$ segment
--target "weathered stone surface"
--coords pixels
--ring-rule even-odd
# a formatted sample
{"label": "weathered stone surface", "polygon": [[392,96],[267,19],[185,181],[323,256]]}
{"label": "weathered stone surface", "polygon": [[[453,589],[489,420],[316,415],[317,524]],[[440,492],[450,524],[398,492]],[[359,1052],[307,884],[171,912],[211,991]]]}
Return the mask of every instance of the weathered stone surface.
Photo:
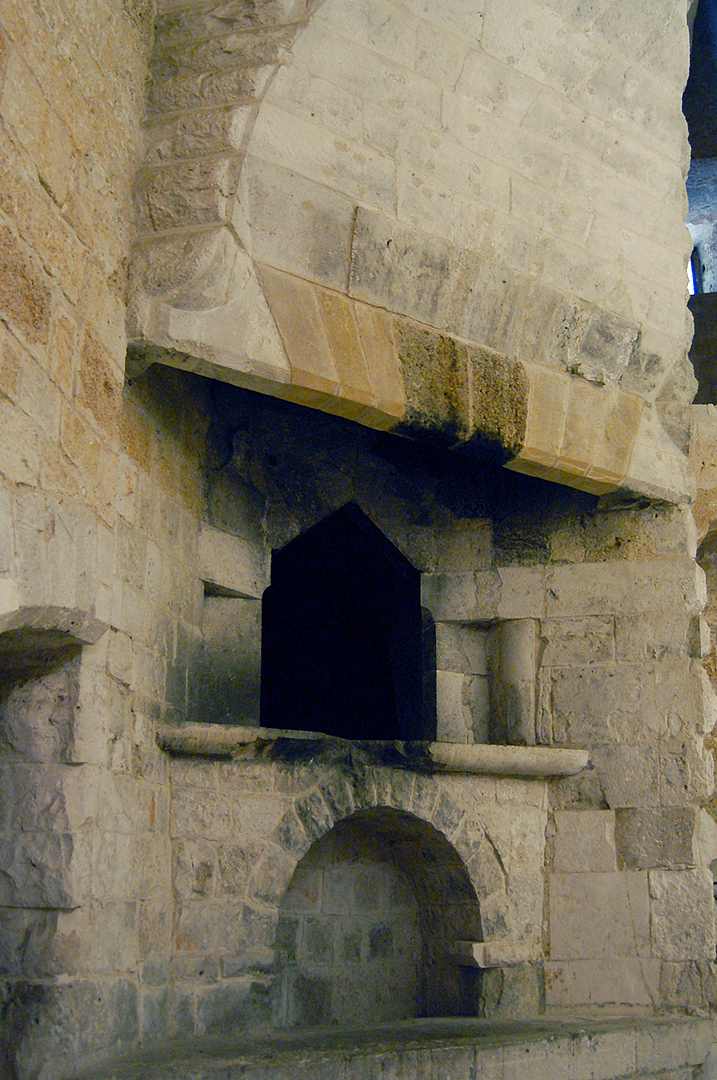
{"label": "weathered stone surface", "polygon": [[252,251],[257,262],[300,276],[336,289],[344,290],[346,285],[355,206],[352,199],[319,183],[302,177],[279,165],[271,165],[250,155],[245,159],[240,196],[246,207],[251,226]]}
{"label": "weathered stone surface", "polygon": [[602,797],[610,808],[635,806],[656,807],[660,802],[659,750],[655,746],[620,743],[596,745],[591,748],[591,759],[598,772],[597,782]]}
{"label": "weathered stone surface", "polygon": [[613,872],[618,869],[616,857],[615,816],[611,811],[561,811],[555,813],[555,831],[553,866],[556,871],[573,874],[583,872]]}
{"label": "weathered stone surface", "polygon": [[471,443],[479,445],[482,453],[491,453],[498,461],[517,454],[524,444],[528,409],[529,382],[522,365],[487,353],[477,353],[472,350],[468,352],[472,407],[472,429],[470,437]]}
{"label": "weathered stone surface", "polygon": [[437,622],[436,627],[436,644],[437,666],[441,671],[460,672],[466,674],[487,675],[487,632],[477,627],[443,623]]}
{"label": "weathered stone surface", "polygon": [[552,874],[549,878],[551,958],[555,960],[579,960],[604,957],[644,957],[650,954],[650,909],[647,873],[634,872],[630,873],[608,873]]}
{"label": "weathered stone surface", "polygon": [[4,837],[0,842],[0,903],[12,907],[71,908],[79,906],[88,899],[90,884],[90,858],[89,839],[86,834],[75,837],[65,833],[47,833],[27,832],[20,837]]}
{"label": "weathered stone surface", "polygon": [[236,535],[206,525],[200,530],[199,543],[199,553],[200,575],[206,583],[227,591],[227,595],[259,598],[268,584],[268,570],[263,552]]}
{"label": "weathered stone surface", "polygon": [[542,620],[540,626],[540,635],[546,645],[542,653],[542,664],[548,667],[564,667],[582,664],[592,664],[611,661],[615,654],[615,624],[612,618],[605,616],[593,616],[580,619]]}
{"label": "weathered stone surface", "polygon": [[549,961],[545,964],[546,1000],[549,1006],[572,1007],[583,1005],[624,1005],[630,1002],[651,1009],[660,994],[660,961],[627,957],[617,959],[602,958],[597,966],[595,960]]}
{"label": "weathered stone surface", "polygon": [[487,742],[489,728],[488,679],[484,676],[467,676],[459,672],[438,670],[436,674],[437,712],[436,738],[440,741],[454,743]]}
{"label": "weathered stone surface", "polygon": [[650,870],[651,930],[653,954],[669,961],[713,960],[715,945],[714,906],[706,902],[707,895],[712,893],[712,884],[710,875],[701,870]]}
{"label": "weathered stone surface", "polygon": [[658,810],[617,809],[615,813],[615,840],[620,868],[629,870],[658,868],[673,869],[693,867],[696,860],[696,820],[695,811],[691,806]]}
{"label": "weathered stone surface", "polygon": [[[377,844],[373,814],[402,813],[455,841],[482,906],[484,933],[540,954],[543,926],[546,781],[503,776],[565,758],[554,747],[471,747],[492,777],[418,772],[347,745],[312,762],[277,763],[275,739],[249,758],[199,761],[168,757],[199,745],[155,743],[158,722],[180,733],[195,706],[216,595],[204,602],[202,582],[253,597],[253,615],[233,597],[223,673],[252,671],[257,705],[260,573],[234,587],[247,569],[236,544],[214,577],[198,564],[199,522],[246,541],[259,559],[353,498],[429,580],[425,594],[456,635],[486,635],[497,623],[544,620],[533,650],[517,651],[503,686],[529,688],[539,659],[539,738],[593,739],[592,768],[561,783],[555,853],[580,878],[617,878],[603,824],[617,807],[626,865],[683,866],[685,830],[663,828],[712,793],[704,740],[715,706],[688,659],[708,651],[703,628],[692,626],[706,595],[691,573],[695,539],[678,514],[647,500],[686,497],[685,416],[693,382],[685,363],[683,122],[679,108],[688,55],[685,15],[667,0],[593,10],[552,0],[257,2],[161,4],[154,46],[151,3],[127,0],[29,5],[5,3],[0,34],[0,209],[2,213],[0,305],[0,724],[3,899],[3,915],[2,1069],[22,1080],[83,1069],[83,1056],[231,1025],[268,1025],[277,913],[290,871],[315,840],[333,857],[331,825],[365,809],[367,843]],[[624,896],[602,905],[601,884],[554,896],[580,952],[548,963],[547,1006],[706,1010],[715,997],[709,948],[696,956],[711,891],[654,883],[651,918],[660,959],[633,955]],[[626,1060],[619,1032],[570,1046],[564,1037],[470,1051],[445,1044],[400,1055],[341,1047],[329,1062],[316,1053],[296,1065],[295,1075],[479,1073],[587,1080],[697,1065],[693,1051]],[[364,1000],[389,1008],[411,982],[398,968],[406,898],[368,874],[344,938],[307,935],[312,962],[342,955],[341,971],[293,984],[307,1022],[324,1015],[329,986],[349,1008],[356,952],[373,971]],[[539,959],[486,983],[485,1009],[521,1020],[543,1007]],[[420,900],[431,889],[454,938],[465,909],[444,899],[462,880],[401,841]],[[470,710],[486,699],[482,660],[462,645],[443,652],[470,719],[464,736],[485,737]],[[434,964],[422,980],[440,989],[433,1012],[457,999],[457,974]],[[358,430],[394,428],[408,400],[422,445]],[[124,384],[126,268],[131,260],[133,372]],[[604,954],[589,956],[585,912],[605,908]],[[706,455],[700,529],[716,517]],[[130,255],[131,182],[136,171],[139,243]],[[475,460],[492,451],[494,461],[516,453],[521,476]],[[623,486],[642,497],[629,505],[592,498]],[[149,58],[152,51],[146,150],[139,136]],[[284,1060],[256,1066],[283,1077]],[[254,390],[288,400],[269,405]]]}
{"label": "weathered stone surface", "polygon": [[402,429],[415,436],[423,435],[450,445],[469,436],[470,428],[468,409],[468,355],[453,339],[404,320],[397,322],[398,351],[407,393],[406,414],[401,424]]}

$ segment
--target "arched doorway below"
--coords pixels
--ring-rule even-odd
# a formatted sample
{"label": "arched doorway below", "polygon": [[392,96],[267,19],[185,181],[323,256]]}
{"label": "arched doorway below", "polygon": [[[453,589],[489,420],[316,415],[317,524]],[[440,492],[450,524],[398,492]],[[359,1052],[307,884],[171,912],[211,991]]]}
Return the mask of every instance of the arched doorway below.
{"label": "arched doorway below", "polygon": [[279,1027],[304,1027],[326,1024],[348,1026],[388,1022],[422,1016],[475,1014],[477,997],[476,972],[456,963],[455,942],[481,939],[478,901],[461,858],[443,835],[426,821],[402,811],[384,807],[361,811],[338,823],[330,832],[315,843],[299,863],[281,903],[277,935],[277,952],[281,973],[277,986],[276,1021]]}

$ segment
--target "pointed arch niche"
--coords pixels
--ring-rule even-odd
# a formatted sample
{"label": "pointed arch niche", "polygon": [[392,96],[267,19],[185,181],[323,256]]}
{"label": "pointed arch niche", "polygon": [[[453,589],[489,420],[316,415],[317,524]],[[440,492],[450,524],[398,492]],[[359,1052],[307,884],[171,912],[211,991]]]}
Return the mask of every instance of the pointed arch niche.
{"label": "pointed arch niche", "polygon": [[271,555],[271,582],[262,600],[261,725],[268,728],[293,728],[353,739],[428,740],[436,738],[435,683],[435,629],[429,614],[420,607],[420,573],[354,503],[348,503]]}

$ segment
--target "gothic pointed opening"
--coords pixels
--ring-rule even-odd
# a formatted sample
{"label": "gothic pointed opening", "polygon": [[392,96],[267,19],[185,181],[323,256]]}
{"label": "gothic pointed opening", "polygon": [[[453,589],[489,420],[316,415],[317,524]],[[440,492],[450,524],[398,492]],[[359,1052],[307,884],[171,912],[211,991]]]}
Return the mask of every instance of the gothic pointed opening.
{"label": "gothic pointed opening", "polygon": [[354,503],[348,503],[272,555],[271,583],[262,600],[262,726],[313,731],[349,739],[435,739],[435,642],[432,625],[420,607],[420,573]]}

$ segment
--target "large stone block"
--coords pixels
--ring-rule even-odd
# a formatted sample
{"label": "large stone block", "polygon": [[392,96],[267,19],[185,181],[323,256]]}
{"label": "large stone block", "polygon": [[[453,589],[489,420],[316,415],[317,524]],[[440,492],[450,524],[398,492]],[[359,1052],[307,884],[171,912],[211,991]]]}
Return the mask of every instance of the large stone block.
{"label": "large stone block", "polygon": [[657,712],[654,668],[646,667],[606,665],[555,670],[552,674],[552,700],[553,732],[556,742],[578,745],[612,742],[620,743],[631,738],[648,742],[668,733],[667,720]]}
{"label": "large stone block", "polygon": [[199,953],[210,956],[237,951],[245,940],[243,925],[243,903],[239,901],[199,901],[178,905],[176,916],[174,934],[175,949],[180,953]]}
{"label": "large stone block", "polygon": [[545,969],[546,999],[548,1006],[562,1007],[619,1005],[652,1009],[660,997],[660,961],[656,960],[624,957],[618,959],[602,958],[597,965],[594,960],[548,961]]}
{"label": "large stone block", "polygon": [[658,810],[647,810],[628,808],[620,808],[615,811],[615,839],[620,868],[629,870],[658,868],[673,869],[692,867],[696,861],[696,813],[693,807],[677,807]]}
{"label": "large stone block", "polygon": [[6,906],[36,908],[75,908],[87,901],[90,889],[90,847],[88,834],[77,836],[64,833],[48,833],[37,831],[29,831],[0,839],[0,903]]}
{"label": "large stone block", "polygon": [[540,625],[540,635],[545,644],[541,658],[541,664],[546,667],[565,667],[582,664],[593,664],[613,661],[615,654],[615,636],[614,619],[606,616],[593,616],[577,619],[543,620]]}
{"label": "large stone block", "polygon": [[660,803],[660,764],[658,747],[648,744],[615,743],[592,746],[590,753],[591,760],[597,772],[597,785],[601,797],[610,808],[638,806],[643,807],[657,807]]}
{"label": "large stone block", "polygon": [[714,760],[711,753],[705,749],[704,740],[700,735],[691,737],[662,739],[659,747],[660,761],[661,800],[665,805],[678,806],[697,802],[702,804],[710,798],[714,784]]}
{"label": "large stone block", "polygon": [[220,587],[232,595],[259,598],[268,583],[268,570],[263,552],[242,538],[227,532],[206,525],[201,528],[199,543],[200,573],[204,581],[212,585]]}
{"label": "large stone block", "polygon": [[[602,57],[598,44],[564,22],[544,5],[524,0],[511,9],[510,15],[494,0],[486,5],[483,40],[483,46],[489,54],[559,93],[568,94],[574,86],[591,72]],[[562,42],[561,50],[554,49],[556,39]]]}
{"label": "large stone block", "polygon": [[0,770],[0,819],[4,830],[20,833],[34,828],[50,831],[73,833],[94,819],[97,799],[94,777],[89,769],[58,765],[43,766],[19,763],[4,763]]}
{"label": "large stone block", "polygon": [[51,293],[49,285],[44,275],[12,230],[6,226],[0,233],[0,248],[6,272],[0,296],[0,308],[8,320],[31,345],[42,345],[48,340],[51,306]]}
{"label": "large stone block", "polygon": [[548,597],[547,615],[554,618],[573,618],[579,615],[633,615],[674,610],[697,614],[704,605],[705,595],[702,571],[686,556],[678,556],[627,562],[615,560],[608,562],[550,567],[547,572]]}
{"label": "large stone block", "polygon": [[666,656],[679,656],[685,654],[689,629],[689,622],[685,614],[678,609],[672,610],[667,609],[662,612],[652,613],[635,616],[627,614],[615,618],[615,654],[617,660],[638,663],[653,659],[658,660]]}
{"label": "large stone block", "polygon": [[365,1],[352,5],[344,0],[339,0],[336,4],[330,6],[328,10],[320,10],[315,17],[316,23],[330,32],[344,36],[362,47],[376,52],[402,66],[412,69],[415,59],[414,29],[416,20],[404,17],[390,4],[374,6]]}
{"label": "large stone block", "polygon": [[519,451],[525,442],[528,407],[529,382],[523,366],[517,362],[476,350],[467,350],[468,354],[472,409],[471,426],[471,440],[483,453],[492,452],[500,460],[505,460]]}
{"label": "large stone block", "polygon": [[615,816],[611,811],[583,810],[579,811],[559,811],[555,813],[555,832],[553,866],[555,871],[573,874],[581,872],[612,872],[617,871],[615,829]]}
{"label": "large stone block", "polygon": [[639,872],[609,873],[552,874],[549,879],[550,941],[551,959],[556,960],[580,960],[592,958],[643,957],[650,955],[650,910],[647,873]]}
{"label": "large stone block", "polygon": [[468,355],[452,338],[402,320],[396,323],[398,350],[407,397],[406,413],[402,422],[402,429],[415,436],[424,435],[451,445],[470,434],[468,409],[469,391]]}
{"label": "large stone block", "polygon": [[[271,104],[265,103],[260,112],[252,132],[251,151],[255,156],[274,165],[285,166],[287,158],[291,158],[293,169],[305,177],[317,183],[327,184],[340,192],[350,195],[359,187],[371,191],[373,205],[390,214],[395,208],[395,176],[392,162],[362,141],[337,140],[333,133],[282,110]],[[357,57],[344,51],[342,55],[356,63]]]}
{"label": "large stone block", "polygon": [[651,870],[649,875],[650,889],[652,950],[654,955],[669,961],[681,961],[692,960],[700,961],[713,960],[715,952],[715,910],[711,875],[701,870]]}
{"label": "large stone block", "polygon": [[[430,130],[440,129],[441,109],[440,88],[434,83],[380,55],[377,51],[353,43],[348,49],[342,37],[321,29],[306,39],[304,47],[309,55],[301,60],[311,72],[350,92],[367,104],[372,102],[390,113],[392,118],[398,114]],[[409,15],[407,34],[413,34],[415,25]],[[296,48],[301,49],[303,43],[300,38]],[[477,32],[474,23],[472,36]]]}
{"label": "large stone block", "polygon": [[437,622],[436,627],[436,646],[437,666],[440,670],[448,672],[461,672],[465,674],[487,675],[487,631],[477,627]]}
{"label": "large stone block", "polygon": [[232,835],[232,818],[229,800],[225,796],[212,793],[209,797],[207,792],[199,788],[175,786],[172,791],[171,818],[171,832],[174,837],[183,838],[197,838],[221,840],[228,840]]}

